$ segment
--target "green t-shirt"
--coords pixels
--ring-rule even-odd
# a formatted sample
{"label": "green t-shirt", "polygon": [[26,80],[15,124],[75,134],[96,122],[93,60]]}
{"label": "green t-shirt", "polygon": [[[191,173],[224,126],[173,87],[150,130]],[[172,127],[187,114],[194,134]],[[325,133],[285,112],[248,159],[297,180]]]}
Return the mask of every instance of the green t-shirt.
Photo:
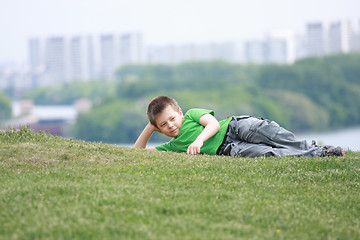
{"label": "green t-shirt", "polygon": [[[199,122],[200,118],[205,114],[210,114],[214,116],[214,111],[202,109],[190,109],[185,113],[183,120],[178,136],[174,138],[168,142],[155,147],[156,149],[161,151],[182,152],[186,152],[189,145],[191,145],[203,130],[204,128]],[[205,141],[203,145],[200,150],[201,153],[207,153],[205,154],[215,155],[217,150],[222,143],[226,133],[231,118],[227,118],[227,119],[220,121],[220,130],[212,137]]]}

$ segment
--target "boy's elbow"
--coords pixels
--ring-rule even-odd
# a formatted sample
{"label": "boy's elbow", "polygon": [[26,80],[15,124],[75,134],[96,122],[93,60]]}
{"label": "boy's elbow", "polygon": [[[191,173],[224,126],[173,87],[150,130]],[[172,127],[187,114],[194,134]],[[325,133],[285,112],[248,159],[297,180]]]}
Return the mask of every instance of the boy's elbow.
{"label": "boy's elbow", "polygon": [[213,122],[209,123],[209,127],[210,125],[212,129],[216,132],[218,132],[220,129],[220,124],[217,120],[215,121],[211,121]]}
{"label": "boy's elbow", "polygon": [[136,142],[133,146],[133,148],[142,149],[146,148],[146,144],[142,143],[140,143]]}

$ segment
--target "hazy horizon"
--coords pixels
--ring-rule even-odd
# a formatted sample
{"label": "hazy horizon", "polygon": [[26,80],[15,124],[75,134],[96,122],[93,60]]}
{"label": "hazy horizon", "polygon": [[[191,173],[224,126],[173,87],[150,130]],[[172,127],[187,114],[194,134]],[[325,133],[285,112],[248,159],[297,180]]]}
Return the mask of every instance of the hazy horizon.
{"label": "hazy horizon", "polygon": [[28,39],[34,37],[42,37],[92,34],[95,38],[101,34],[111,33],[118,34],[136,31],[142,32],[146,44],[173,44],[207,42],[211,41],[244,40],[261,37],[273,30],[291,29],[296,33],[304,33],[306,23],[320,21],[354,20],[358,25],[360,21],[360,0],[323,0],[313,1],[307,0],[299,1],[279,0],[269,1],[261,0],[255,1],[245,0],[241,1],[233,0],[212,1],[198,0],[194,1],[186,0],[154,0],[150,1],[142,0],[50,0],[0,0],[0,62],[27,62],[27,47]]}

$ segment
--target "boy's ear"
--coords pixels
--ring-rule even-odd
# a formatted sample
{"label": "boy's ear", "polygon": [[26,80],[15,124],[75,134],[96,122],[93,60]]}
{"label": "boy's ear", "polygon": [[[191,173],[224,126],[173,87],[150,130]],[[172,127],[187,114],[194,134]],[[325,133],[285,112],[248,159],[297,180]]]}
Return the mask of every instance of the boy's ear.
{"label": "boy's ear", "polygon": [[181,108],[179,108],[179,112],[180,116],[184,116],[183,115]]}

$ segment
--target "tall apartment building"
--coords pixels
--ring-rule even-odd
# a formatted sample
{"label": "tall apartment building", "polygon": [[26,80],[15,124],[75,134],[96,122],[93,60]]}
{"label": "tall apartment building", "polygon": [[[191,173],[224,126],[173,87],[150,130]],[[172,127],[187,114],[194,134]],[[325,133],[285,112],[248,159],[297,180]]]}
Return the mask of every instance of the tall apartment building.
{"label": "tall apartment building", "polygon": [[353,51],[358,51],[359,53],[360,49],[360,31],[357,32],[356,32],[352,35],[351,39],[350,50]]}
{"label": "tall apartment building", "polygon": [[360,51],[360,19],[357,23],[353,22],[353,31],[350,42],[350,51]]}
{"label": "tall apartment building", "polygon": [[301,59],[306,57],[307,55],[307,39],[305,35],[303,34],[298,34],[293,38],[295,38],[294,41],[295,47],[294,45],[295,56],[295,60],[297,59]]}
{"label": "tall apartment building", "polygon": [[70,38],[60,36],[58,37],[50,37],[45,40],[36,38],[30,39],[28,43],[29,58],[31,77],[33,83],[33,87],[50,84],[67,82],[75,80],[91,80],[95,78],[94,48],[92,37],[75,36]]}
{"label": "tall apartment building", "polygon": [[113,79],[116,69],[123,65],[128,64],[133,64],[142,63],[144,60],[144,45],[141,33],[125,33],[127,34],[116,35],[112,34],[102,35],[100,38],[101,72],[100,74],[102,78]]}
{"label": "tall apartment building", "polygon": [[[269,63],[290,64],[297,59],[309,56],[322,56],[328,54],[340,53],[354,51],[360,51],[360,22],[356,25],[349,21],[342,20],[329,23],[317,22],[306,24],[306,33],[296,37],[296,42],[292,31],[273,31],[265,38],[253,41],[237,42],[233,41],[218,43],[191,44],[156,46],[150,46],[145,50],[145,45],[142,34],[138,32],[134,32],[119,34],[108,34],[93,38],[91,36],[51,37],[44,40],[35,38],[29,39],[28,44],[30,67],[31,72],[30,79],[23,85],[35,87],[41,85],[73,81],[78,80],[113,79],[116,69],[126,64],[151,63],[176,64],[187,61],[198,61],[221,60],[232,62],[263,64]],[[3,74],[0,78],[5,78],[9,74]]]}
{"label": "tall apartment building", "polygon": [[68,76],[67,57],[68,59],[66,40],[64,37],[51,37],[46,40],[45,57],[45,66],[47,78],[46,83],[47,84],[61,83],[69,80]]}
{"label": "tall apartment building", "polygon": [[324,23],[320,22],[307,24],[306,33],[306,40],[307,56],[322,56],[327,54],[346,53],[350,51],[356,51],[357,48],[356,37],[360,32],[355,30],[352,22],[345,20],[341,20],[328,23]]}
{"label": "tall apartment building", "polygon": [[123,64],[136,63],[142,63],[144,60],[144,45],[141,33],[130,33],[126,34],[118,35],[109,34],[100,36],[99,41],[95,41],[91,36],[73,36],[68,38],[63,36],[46,38],[46,40],[34,38],[29,40],[28,45],[28,49],[31,74],[34,86],[82,80],[92,80],[100,78],[107,79],[113,79],[115,70]]}
{"label": "tall apartment building", "polygon": [[326,53],[327,45],[326,47],[327,40],[326,31],[327,33],[326,25],[320,22],[318,23],[310,23],[306,25],[306,37],[307,41],[306,45],[307,51],[306,55],[309,56],[321,56],[325,54]]}
{"label": "tall apartment building", "polygon": [[31,38],[33,39],[29,39],[28,45],[29,49],[29,56],[30,68],[32,71],[36,71],[39,67],[40,68],[43,62],[42,52],[40,42],[40,40],[36,38]]}
{"label": "tall apartment building", "polygon": [[102,35],[100,38],[100,51],[101,55],[100,59],[101,63],[101,71],[100,76],[104,78],[111,79],[115,78],[114,77],[114,71],[118,63],[117,55],[116,53],[118,52],[117,47],[115,43],[115,39],[114,35],[110,34],[106,34],[108,35]]}
{"label": "tall apartment building", "polygon": [[350,21],[346,21],[342,20],[344,21],[339,21],[330,23],[328,31],[328,37],[327,52],[328,54],[341,53],[345,53],[349,52],[350,49],[351,39],[353,35],[353,27]]}
{"label": "tall apartment building", "polygon": [[119,44],[119,64],[122,65],[127,64],[140,63],[144,62],[144,46],[142,34],[137,32],[138,33],[128,33],[120,35]]}
{"label": "tall apartment building", "polygon": [[295,50],[295,37],[293,31],[289,30],[279,30],[275,31],[272,31],[267,41],[267,49],[268,47],[267,54],[268,54],[267,58],[267,62],[273,63],[286,64],[290,64],[294,62],[296,57]]}
{"label": "tall apartment building", "polygon": [[31,78],[30,76],[31,82],[31,86],[34,87],[38,86],[40,83],[43,71],[44,71],[44,50],[39,39],[37,38],[31,38],[33,39],[29,39],[28,44],[29,54],[30,72]]}
{"label": "tall apartment building", "polygon": [[91,36],[81,37],[83,36],[76,36],[70,38],[69,43],[69,63],[70,61],[69,68],[69,80],[91,80],[95,78],[95,72],[94,51],[93,40]]}
{"label": "tall apartment building", "polygon": [[286,30],[282,31],[273,31],[266,39],[260,40],[247,41],[244,46],[244,58],[243,62],[248,63],[263,64],[270,63],[285,64],[289,64],[295,61],[295,40],[292,31]]}

